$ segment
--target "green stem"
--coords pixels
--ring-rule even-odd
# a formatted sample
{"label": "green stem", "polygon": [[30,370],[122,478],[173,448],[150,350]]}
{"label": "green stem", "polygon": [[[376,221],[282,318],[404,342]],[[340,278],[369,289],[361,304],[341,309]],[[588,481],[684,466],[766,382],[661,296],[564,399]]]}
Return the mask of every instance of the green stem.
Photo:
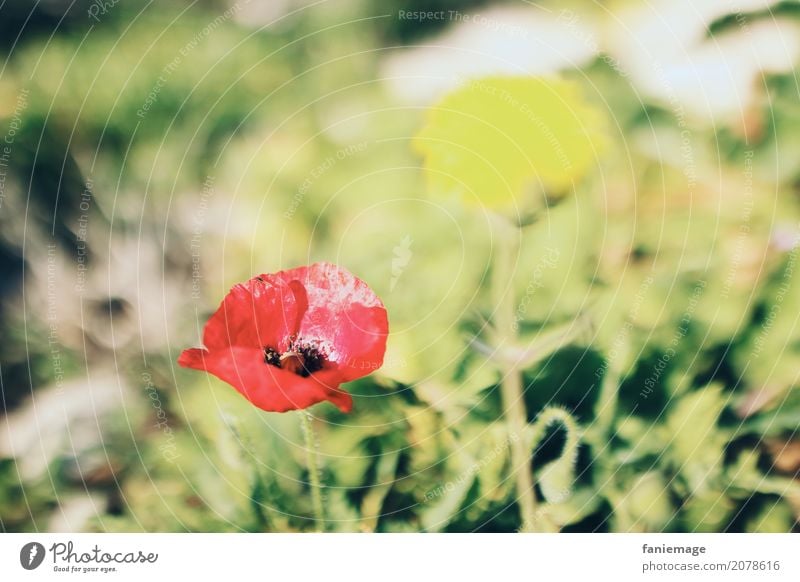
{"label": "green stem", "polygon": [[[521,531],[534,531],[537,518],[537,505],[534,488],[531,452],[527,446],[527,440],[524,436],[527,425],[527,413],[524,398],[521,372],[515,364],[510,364],[502,370],[501,393],[505,420],[508,427],[512,468],[515,478],[516,491],[522,525]],[[513,279],[518,253],[520,232],[503,217],[495,217],[497,240],[496,253],[493,260],[492,281],[492,290],[495,304],[494,321],[495,339],[495,349],[501,349],[508,345],[513,345],[517,335],[515,318],[516,310],[513,289]]]}
{"label": "green stem", "polygon": [[504,414],[510,434],[517,437],[510,441],[510,450],[516,486],[518,503],[520,508],[520,516],[522,524],[521,531],[534,531],[537,512],[537,505],[532,474],[533,469],[531,455],[526,445],[527,439],[521,437],[527,423],[524,401],[522,401],[522,386],[520,374],[516,371],[509,371],[501,384],[501,391],[504,409]]}
{"label": "green stem", "polygon": [[324,510],[321,491],[321,483],[317,450],[310,413],[303,411],[301,413],[301,424],[304,437],[306,452],[306,461],[309,474],[313,508],[316,521],[316,529],[319,533],[325,531],[325,521]]}
{"label": "green stem", "polygon": [[596,412],[595,415],[596,420],[592,429],[599,443],[607,443],[612,434],[613,424],[616,417],[616,410],[618,405],[619,391],[621,379],[620,366],[617,361],[609,361],[608,366],[601,382],[599,395],[597,403],[595,407]]}

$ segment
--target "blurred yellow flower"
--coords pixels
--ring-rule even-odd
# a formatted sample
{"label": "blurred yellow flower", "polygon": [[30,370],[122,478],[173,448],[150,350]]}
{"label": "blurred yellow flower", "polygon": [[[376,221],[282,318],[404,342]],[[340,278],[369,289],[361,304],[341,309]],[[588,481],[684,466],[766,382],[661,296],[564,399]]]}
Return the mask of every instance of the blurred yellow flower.
{"label": "blurred yellow flower", "polygon": [[536,191],[551,193],[565,190],[586,174],[598,162],[598,152],[602,144],[602,116],[580,93],[576,83],[555,79],[510,77],[488,77],[472,81],[447,96],[430,109],[426,125],[416,137],[415,147],[423,156],[431,190],[437,194],[458,192],[467,199],[493,208],[512,208],[523,203],[522,197]]}

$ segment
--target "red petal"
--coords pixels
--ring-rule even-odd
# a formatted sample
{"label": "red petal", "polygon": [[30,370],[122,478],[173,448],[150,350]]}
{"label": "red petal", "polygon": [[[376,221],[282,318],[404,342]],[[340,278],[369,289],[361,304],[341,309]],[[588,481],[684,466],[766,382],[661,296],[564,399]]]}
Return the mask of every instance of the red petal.
{"label": "red petal", "polygon": [[207,350],[200,348],[191,348],[183,351],[178,358],[178,364],[183,367],[201,370],[205,370],[204,356],[208,354]]}
{"label": "red petal", "polygon": [[331,348],[330,359],[338,364],[345,382],[367,375],[380,367],[383,362],[388,332],[388,319],[385,307],[368,285],[345,270],[335,265],[325,262],[278,273],[273,276],[291,284],[295,281],[300,281],[306,289],[308,308],[300,326],[300,336],[320,340]]}
{"label": "red petal", "polygon": [[294,294],[286,292],[283,285],[276,285],[264,277],[256,277],[243,284],[239,284],[233,287],[218,309],[207,322],[204,331],[203,341],[206,348],[213,350],[229,346],[243,346],[257,348],[268,346],[276,348],[291,332],[296,323],[299,307]]}
{"label": "red petal", "polygon": [[298,335],[304,317],[308,308],[308,298],[306,288],[296,279],[289,282],[288,286],[294,297],[296,307],[295,310],[295,319],[291,331],[292,335]]}
{"label": "red petal", "polygon": [[281,412],[305,408],[328,399],[345,413],[352,409],[352,397],[338,388],[341,381],[341,373],[336,369],[323,370],[305,378],[265,363],[262,350],[244,347],[228,347],[217,350],[208,351],[195,349],[184,351],[179,360],[180,364],[189,367],[203,369],[231,385],[256,406],[267,411]]}

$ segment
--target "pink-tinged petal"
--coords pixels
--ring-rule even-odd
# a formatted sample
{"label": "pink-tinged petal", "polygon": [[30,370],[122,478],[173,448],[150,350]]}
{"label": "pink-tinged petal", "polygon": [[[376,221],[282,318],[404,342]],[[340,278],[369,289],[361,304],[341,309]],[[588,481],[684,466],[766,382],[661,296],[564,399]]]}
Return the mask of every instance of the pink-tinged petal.
{"label": "pink-tinged petal", "polygon": [[344,412],[348,412],[352,407],[352,399],[348,394],[339,389],[340,375],[337,370],[323,370],[306,378],[265,363],[262,350],[244,347],[228,347],[217,350],[203,352],[197,355],[202,361],[202,368],[234,387],[255,406],[267,411],[281,412],[305,408],[328,399]]}
{"label": "pink-tinged petal", "polygon": [[[370,374],[382,366],[384,360],[388,330],[388,319],[385,309],[380,308],[365,308],[363,309],[353,309],[348,316],[351,326],[342,326],[339,336],[339,343],[347,346],[347,355],[339,364],[345,381],[350,381]],[[364,334],[363,330],[372,330]]]}
{"label": "pink-tinged petal", "polygon": [[339,365],[346,381],[365,376],[379,368],[383,362],[388,332],[388,318],[385,307],[368,285],[345,270],[333,264],[324,262],[275,274],[275,278],[280,278],[288,284],[298,281],[305,287],[308,300],[308,307],[300,327],[301,337],[318,339],[331,347],[331,359]]}

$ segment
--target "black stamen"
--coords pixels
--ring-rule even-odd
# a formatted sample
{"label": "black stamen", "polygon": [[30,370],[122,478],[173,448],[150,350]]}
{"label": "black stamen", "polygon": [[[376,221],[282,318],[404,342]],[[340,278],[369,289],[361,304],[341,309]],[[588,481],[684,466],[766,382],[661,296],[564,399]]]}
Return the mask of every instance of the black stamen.
{"label": "black stamen", "polygon": [[265,363],[272,365],[276,367],[280,368],[280,355],[278,351],[271,347],[264,347],[264,359]]}
{"label": "black stamen", "polygon": [[293,372],[303,377],[307,377],[324,367],[326,355],[318,348],[315,342],[307,342],[291,337],[287,351],[281,354],[274,348],[267,346],[263,348],[264,354],[264,360],[267,364]]}
{"label": "black stamen", "polygon": [[304,377],[306,377],[322,368],[325,361],[325,356],[313,343],[298,342],[293,345],[293,350],[302,356],[303,366],[297,373]]}

